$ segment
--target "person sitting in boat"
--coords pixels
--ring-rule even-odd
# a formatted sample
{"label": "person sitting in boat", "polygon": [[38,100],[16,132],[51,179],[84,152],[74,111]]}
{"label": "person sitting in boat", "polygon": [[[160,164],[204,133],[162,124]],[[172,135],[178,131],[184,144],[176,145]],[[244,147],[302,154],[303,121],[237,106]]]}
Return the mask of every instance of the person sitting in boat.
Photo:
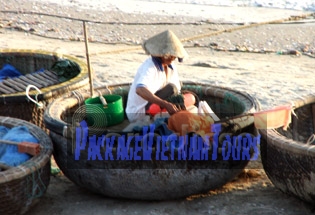
{"label": "person sitting in boat", "polygon": [[150,57],[144,61],[138,69],[130,88],[127,101],[126,112],[128,118],[130,122],[134,122],[143,118],[147,114],[149,109],[152,104],[158,105],[162,109],[164,109],[171,115],[181,110],[176,105],[165,100],[171,96],[177,94],[181,91],[181,86],[178,73],[174,61],[177,57],[179,62],[182,62],[183,58],[187,57],[188,55],[182,44],[175,34],[172,31],[168,30],[151,37],[143,43],[143,48]]}

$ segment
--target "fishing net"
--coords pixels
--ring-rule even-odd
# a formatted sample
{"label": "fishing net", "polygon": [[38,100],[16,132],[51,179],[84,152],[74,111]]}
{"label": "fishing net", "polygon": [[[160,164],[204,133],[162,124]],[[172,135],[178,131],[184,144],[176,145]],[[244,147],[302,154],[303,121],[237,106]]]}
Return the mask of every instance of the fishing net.
{"label": "fishing net", "polygon": [[57,73],[59,81],[62,82],[67,81],[76,76],[79,74],[81,70],[79,65],[75,62],[67,59],[63,59],[56,62],[54,64],[51,69],[53,71]]}

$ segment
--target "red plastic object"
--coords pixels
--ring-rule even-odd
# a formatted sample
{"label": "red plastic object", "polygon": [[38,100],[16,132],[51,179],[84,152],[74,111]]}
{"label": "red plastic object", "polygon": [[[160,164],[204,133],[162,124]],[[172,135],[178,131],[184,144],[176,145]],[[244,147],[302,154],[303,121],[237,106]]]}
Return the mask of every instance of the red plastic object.
{"label": "red plastic object", "polygon": [[159,113],[162,112],[167,112],[166,109],[161,109],[159,105],[155,104],[150,104],[152,105],[148,108],[147,113],[148,113],[153,116],[154,116]]}

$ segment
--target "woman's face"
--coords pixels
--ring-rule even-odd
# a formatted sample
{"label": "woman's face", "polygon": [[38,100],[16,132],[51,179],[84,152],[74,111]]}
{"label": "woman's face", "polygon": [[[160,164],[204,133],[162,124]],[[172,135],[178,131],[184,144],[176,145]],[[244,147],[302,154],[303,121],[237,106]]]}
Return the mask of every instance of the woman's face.
{"label": "woman's face", "polygon": [[172,62],[173,61],[177,58],[173,56],[165,56],[161,58],[162,60],[162,64],[167,65],[171,64]]}

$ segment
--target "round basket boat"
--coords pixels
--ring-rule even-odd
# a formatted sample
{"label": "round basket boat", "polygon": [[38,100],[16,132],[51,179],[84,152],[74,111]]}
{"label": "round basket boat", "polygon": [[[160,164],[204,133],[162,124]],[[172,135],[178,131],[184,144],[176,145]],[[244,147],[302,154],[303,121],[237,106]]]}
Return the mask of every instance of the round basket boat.
{"label": "round basket boat", "polygon": [[[45,111],[44,119],[54,145],[54,157],[58,165],[65,175],[76,184],[89,190],[109,197],[148,200],[160,200],[182,198],[194,194],[204,193],[222,186],[236,177],[245,168],[253,154],[251,149],[248,159],[233,160],[229,158],[223,160],[219,150],[216,151],[218,157],[214,158],[212,149],[207,152],[209,156],[203,160],[159,160],[154,156],[147,159],[135,160],[111,160],[104,157],[89,157],[88,153],[93,151],[90,138],[90,145],[83,149],[84,141],[75,139],[82,135],[76,126],[82,109],[84,100],[88,98],[90,94],[81,90],[80,96],[77,91],[71,96],[57,99],[50,104]],[[220,135],[224,132],[232,133],[237,136],[246,133],[253,136],[257,135],[257,131],[253,124],[253,119],[245,115],[257,111],[259,104],[255,99],[246,93],[239,92],[231,89],[203,84],[191,83],[184,83],[182,89],[194,92],[201,101],[205,101],[209,104],[220,119],[224,119],[224,123],[227,127],[222,128]],[[119,84],[98,88],[95,92],[100,92],[104,95],[112,94],[121,96],[125,107],[130,84]],[[114,135],[121,136],[125,134],[119,130],[119,125],[128,126],[128,119],[120,124],[105,128],[101,131],[89,127],[90,137],[105,135],[107,137]],[[119,146],[115,145],[112,149],[117,151]],[[230,121],[225,119],[230,117],[235,117]]]}
{"label": "round basket boat", "polygon": [[[8,116],[25,120],[33,123],[44,129],[43,116],[44,110],[49,102],[58,97],[68,92],[88,86],[88,72],[87,65],[75,57],[64,55],[61,57],[56,53],[37,50],[26,50],[4,49],[0,51],[0,69],[4,67],[4,65],[9,64],[23,75],[16,77],[10,77],[6,78],[0,82],[0,116]],[[63,82],[55,72],[50,69],[57,61],[65,59],[75,63],[79,67],[80,71],[77,76]],[[28,97],[26,94],[28,85],[29,87],[30,85]],[[41,70],[45,70],[42,72],[37,72]]]}
{"label": "round basket boat", "polygon": [[25,162],[19,165],[0,172],[0,214],[24,214],[39,201],[46,191],[50,181],[50,160],[53,150],[53,146],[50,138],[42,129],[35,125],[20,119],[8,117],[0,117],[0,125],[10,128],[17,126],[26,126],[31,134],[39,141],[40,147],[40,152]]}
{"label": "round basket boat", "polygon": [[292,121],[289,128],[286,131],[281,128],[277,129],[260,130],[261,136],[261,157],[264,169],[269,178],[276,187],[285,193],[295,196],[307,202],[314,204],[315,202],[315,145],[309,141],[315,132],[315,95],[312,95],[300,100],[294,101],[294,113],[292,113]]}

